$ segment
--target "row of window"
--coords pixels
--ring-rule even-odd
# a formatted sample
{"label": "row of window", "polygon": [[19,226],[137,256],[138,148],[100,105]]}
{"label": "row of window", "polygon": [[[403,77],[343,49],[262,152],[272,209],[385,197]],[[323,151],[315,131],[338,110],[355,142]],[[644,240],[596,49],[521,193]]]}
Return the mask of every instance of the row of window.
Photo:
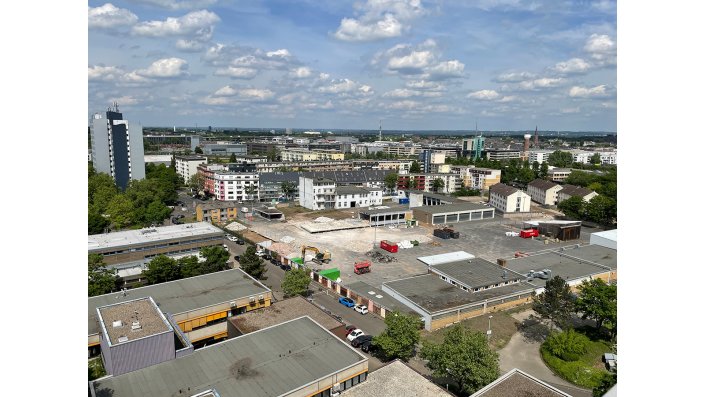
{"label": "row of window", "polygon": [[138,247],[128,249],[99,253],[104,256],[109,256],[129,253],[134,252],[147,251],[157,249],[165,248],[170,246],[174,246],[204,242],[219,240],[223,239],[220,235],[215,237],[209,237],[203,238],[184,241],[171,242],[154,245]]}

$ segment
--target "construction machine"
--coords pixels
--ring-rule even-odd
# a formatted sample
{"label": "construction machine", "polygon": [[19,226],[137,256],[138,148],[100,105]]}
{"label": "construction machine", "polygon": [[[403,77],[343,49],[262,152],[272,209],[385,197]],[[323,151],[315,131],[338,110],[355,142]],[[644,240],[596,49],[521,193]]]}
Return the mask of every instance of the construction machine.
{"label": "construction machine", "polygon": [[328,250],[321,252],[318,248],[311,246],[303,246],[301,254],[302,259],[305,263],[305,257],[306,251],[313,251],[315,254],[312,260],[316,263],[320,264],[325,263],[330,263],[331,259],[331,254]]}

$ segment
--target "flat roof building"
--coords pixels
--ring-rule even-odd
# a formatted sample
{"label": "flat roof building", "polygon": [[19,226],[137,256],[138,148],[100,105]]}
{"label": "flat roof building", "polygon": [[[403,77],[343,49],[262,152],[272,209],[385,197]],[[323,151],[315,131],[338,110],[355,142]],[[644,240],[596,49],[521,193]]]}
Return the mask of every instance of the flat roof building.
{"label": "flat roof building", "polygon": [[203,222],[196,223],[130,230],[88,236],[88,254],[102,254],[104,262],[109,265],[138,261],[156,256],[160,254],[173,254],[197,251],[204,247],[222,244],[224,232],[209,223]]}
{"label": "flat roof building", "polygon": [[380,207],[376,208],[370,207],[367,209],[360,210],[358,214],[359,219],[370,221],[370,226],[379,226],[391,224],[402,224],[412,219],[412,211],[406,206],[398,206],[384,206],[385,208]]}
{"label": "flat roof building", "polygon": [[495,209],[481,204],[466,202],[458,202],[454,204],[429,206],[422,206],[413,208],[414,218],[422,223],[433,225],[442,224],[471,221],[494,218],[495,214]]}
{"label": "flat roof building", "polygon": [[590,236],[590,244],[598,245],[603,246],[608,248],[617,249],[617,229],[616,229],[606,231],[593,233]]}
{"label": "flat roof building", "polygon": [[196,342],[226,337],[227,333],[225,321],[228,317],[271,305],[271,290],[238,268],[184,279],[88,298],[88,347],[96,347],[100,342],[98,336],[100,329],[96,309],[103,306],[149,297],[153,299],[163,313],[169,313],[191,342]]}
{"label": "flat roof building", "polygon": [[110,397],[192,395],[214,390],[222,396],[237,397],[308,396],[318,397],[330,396],[331,391],[344,391],[366,380],[368,372],[368,359],[307,316],[300,318],[257,331],[204,348],[186,356],[122,375],[100,379],[90,383],[90,393],[94,397],[111,395]]}

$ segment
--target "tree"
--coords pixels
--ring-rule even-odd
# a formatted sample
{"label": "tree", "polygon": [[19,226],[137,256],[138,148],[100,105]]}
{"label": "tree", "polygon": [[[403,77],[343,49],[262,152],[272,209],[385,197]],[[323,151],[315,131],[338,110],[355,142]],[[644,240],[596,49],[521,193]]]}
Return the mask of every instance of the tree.
{"label": "tree", "polygon": [[230,156],[229,161],[231,163],[235,163],[237,162],[237,158],[235,154],[236,153],[232,153]]}
{"label": "tree", "polygon": [[557,150],[549,155],[548,160],[549,165],[557,167],[566,167],[570,166],[573,162],[573,158],[572,154],[568,152],[564,152]]}
{"label": "tree", "polygon": [[396,310],[385,315],[385,322],[386,328],[380,335],[373,338],[373,345],[378,347],[385,360],[400,359],[406,361],[413,356],[414,349],[420,338],[419,330],[421,326],[420,319],[416,316],[402,313]]}
{"label": "tree", "polygon": [[542,178],[546,178],[548,175],[548,163],[547,161],[543,161],[540,166],[539,177]]}
{"label": "tree", "polygon": [[117,289],[120,279],[117,275],[117,270],[113,269],[108,269],[104,263],[102,255],[94,254],[88,254],[88,296],[95,296],[109,293]]}
{"label": "tree", "polygon": [[263,280],[265,279],[264,274],[267,270],[264,265],[262,261],[256,254],[255,248],[253,246],[249,246],[246,250],[244,254],[240,258],[240,268],[245,272],[257,279]]}
{"label": "tree", "polygon": [[540,163],[539,165],[538,161],[534,161],[532,164],[531,168],[535,179],[540,177]]}
{"label": "tree", "polygon": [[460,390],[466,393],[471,394],[490,383],[499,377],[498,354],[490,348],[484,334],[456,325],[446,333],[442,344],[434,344],[426,340],[420,354],[422,358],[428,360],[427,366],[433,371],[434,376],[441,378],[447,377],[457,382]]}
{"label": "tree", "polygon": [[617,382],[617,373],[605,373],[601,379],[599,385],[593,388],[593,397],[601,397],[609,391]]}
{"label": "tree", "polygon": [[250,183],[244,189],[246,194],[250,199],[252,203],[254,203],[255,197],[254,197],[258,190],[257,186],[252,183]]}
{"label": "tree", "polygon": [[437,178],[433,180],[432,187],[434,192],[438,192],[439,189],[443,189],[445,184],[444,185],[444,181],[440,178]]}
{"label": "tree", "polygon": [[588,220],[607,226],[611,226],[617,216],[617,205],[616,201],[608,197],[599,195],[592,198],[585,206],[585,216]]}
{"label": "tree", "polygon": [[279,156],[279,152],[275,146],[272,146],[267,152],[267,157],[268,161],[274,162],[277,161],[277,160]]}
{"label": "tree", "polygon": [[289,181],[285,181],[280,184],[280,189],[285,196],[285,197],[288,201],[293,193],[297,190],[297,185],[293,182]]}
{"label": "tree", "polygon": [[88,219],[88,235],[96,234],[100,234],[104,232],[106,227],[108,227],[110,222],[98,212],[96,210],[89,208]]}
{"label": "tree", "polygon": [[562,328],[569,326],[571,315],[574,311],[574,304],[575,300],[574,296],[565,280],[559,276],[555,276],[547,281],[543,293],[533,296],[533,310],[537,312],[543,319],[548,319]]}
{"label": "tree", "polygon": [[518,170],[516,177],[516,181],[525,185],[526,185],[536,178],[534,171],[533,172],[531,168],[522,168]]}
{"label": "tree", "polygon": [[566,217],[576,219],[582,219],[585,212],[585,203],[582,198],[583,197],[575,196],[567,199],[563,201],[558,204],[558,209],[564,213]]}
{"label": "tree", "polygon": [[170,161],[170,165],[172,169],[176,169],[176,163],[175,156],[173,153]]}
{"label": "tree", "polygon": [[617,326],[617,289],[616,285],[610,285],[599,279],[593,279],[591,280],[586,280],[578,287],[579,293],[578,299],[576,300],[575,307],[577,313],[582,313],[582,318],[596,321],[598,330],[605,326],[611,333],[612,337],[615,337]]}
{"label": "tree", "polygon": [[205,260],[200,265],[200,274],[207,274],[228,269],[228,261],[230,256],[223,246],[219,245],[217,246],[205,247],[200,250],[200,254]]}
{"label": "tree", "polygon": [[203,151],[200,146],[197,146],[194,151],[197,154],[203,154]]}
{"label": "tree", "polygon": [[586,336],[571,329],[561,332],[554,332],[549,335],[543,345],[551,354],[565,361],[577,361],[586,351],[589,340]]}
{"label": "tree", "polygon": [[398,174],[396,173],[390,173],[386,175],[384,180],[385,186],[389,191],[393,191],[396,187],[397,186]]}
{"label": "tree", "polygon": [[409,173],[420,173],[421,171],[419,163],[417,161],[413,161],[410,167]]}
{"label": "tree", "polygon": [[300,269],[293,269],[286,273],[281,284],[281,287],[286,297],[296,296],[297,295],[306,296],[308,291],[308,287],[311,281],[311,279],[307,270],[299,268]]}
{"label": "tree", "polygon": [[182,278],[181,272],[179,267],[177,261],[164,255],[158,255],[150,261],[143,273],[143,274],[147,279],[150,284],[156,284],[164,282],[177,280]]}
{"label": "tree", "polygon": [[150,203],[146,209],[144,216],[144,221],[149,224],[161,224],[163,220],[169,216],[171,212],[171,209],[161,202],[155,199],[152,203]]}
{"label": "tree", "polygon": [[200,264],[197,256],[192,255],[190,256],[182,257],[177,260],[177,263],[180,269],[181,274],[182,278],[185,278],[197,276],[201,274],[201,264]]}
{"label": "tree", "polygon": [[114,197],[111,200],[107,205],[106,212],[115,228],[120,229],[133,223],[135,216],[135,209],[131,200],[124,194],[119,194]]}
{"label": "tree", "polygon": [[200,173],[195,173],[189,180],[189,186],[192,190],[197,192],[202,191],[204,190],[205,180],[204,176]]}
{"label": "tree", "polygon": [[601,164],[602,161],[599,153],[594,153],[590,158],[590,164],[597,165]]}
{"label": "tree", "polygon": [[412,176],[406,181],[408,181],[407,184],[408,189],[415,189],[417,188],[417,184],[416,179]]}

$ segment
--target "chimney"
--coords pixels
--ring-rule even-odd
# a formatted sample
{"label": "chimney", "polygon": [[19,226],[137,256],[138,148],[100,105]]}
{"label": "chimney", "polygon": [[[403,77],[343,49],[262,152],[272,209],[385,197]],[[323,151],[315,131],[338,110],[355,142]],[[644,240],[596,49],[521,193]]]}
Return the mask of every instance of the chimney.
{"label": "chimney", "polygon": [[534,147],[537,148],[538,148],[538,134],[537,125],[536,128],[534,136]]}
{"label": "chimney", "polygon": [[528,154],[530,143],[531,135],[529,134],[525,134],[524,137],[525,140],[524,145],[524,151],[525,155],[529,155]]}
{"label": "chimney", "polygon": [[500,258],[497,259],[497,264],[502,267],[506,267],[506,259]]}

